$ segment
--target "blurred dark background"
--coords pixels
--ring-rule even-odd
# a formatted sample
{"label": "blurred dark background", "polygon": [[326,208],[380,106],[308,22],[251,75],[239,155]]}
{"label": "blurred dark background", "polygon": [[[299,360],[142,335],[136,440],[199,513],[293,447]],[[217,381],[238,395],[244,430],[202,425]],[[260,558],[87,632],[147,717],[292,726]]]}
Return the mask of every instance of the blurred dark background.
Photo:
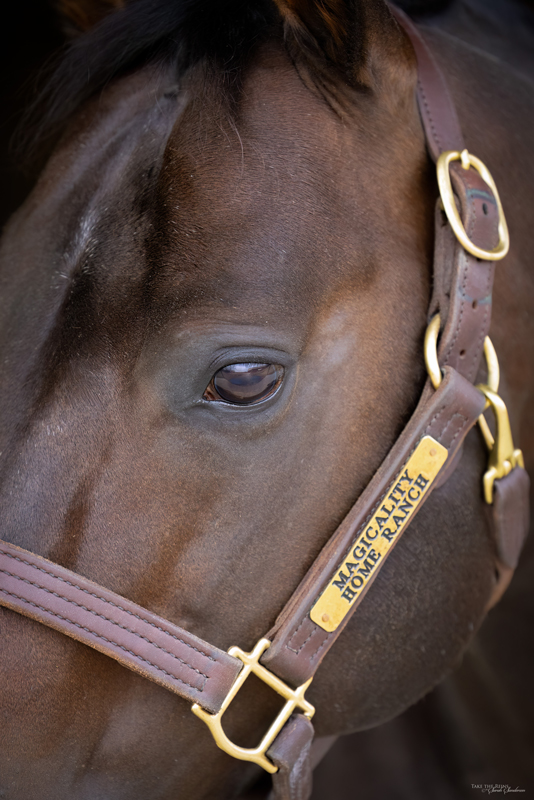
{"label": "blurred dark background", "polygon": [[22,112],[35,94],[36,77],[40,70],[64,42],[59,21],[51,3],[46,0],[17,0],[17,2],[7,4],[9,9],[4,15],[0,29],[0,176],[1,180],[0,201],[0,227],[4,224],[9,215],[19,206],[32,186],[35,176],[21,171],[17,159],[10,150],[9,146]]}

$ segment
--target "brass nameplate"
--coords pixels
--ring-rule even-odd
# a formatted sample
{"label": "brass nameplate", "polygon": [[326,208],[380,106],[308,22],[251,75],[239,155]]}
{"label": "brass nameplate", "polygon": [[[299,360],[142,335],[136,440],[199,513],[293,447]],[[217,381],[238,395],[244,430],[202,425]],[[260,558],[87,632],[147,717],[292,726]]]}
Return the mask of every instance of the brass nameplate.
{"label": "brass nameplate", "polygon": [[350,611],[356,599],[362,595],[381,567],[383,562],[406,527],[434,481],[448,456],[448,450],[430,436],[424,436],[403,468],[391,484],[380,507],[373,515],[350,549],[331,581],[310,612],[311,620],[327,632],[335,631]]}

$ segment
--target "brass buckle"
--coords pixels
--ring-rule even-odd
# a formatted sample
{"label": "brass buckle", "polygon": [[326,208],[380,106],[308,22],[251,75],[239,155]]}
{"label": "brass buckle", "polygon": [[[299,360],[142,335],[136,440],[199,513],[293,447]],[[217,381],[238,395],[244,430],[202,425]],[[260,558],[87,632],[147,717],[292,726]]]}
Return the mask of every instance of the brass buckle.
{"label": "brass buckle", "polygon": [[[509,235],[506,221],[498,192],[494,181],[487,167],[476,157],[464,151],[445,151],[439,157],[437,163],[437,178],[441,197],[448,220],[457,238],[467,252],[480,259],[492,261],[496,261],[505,257],[509,249]],[[475,245],[468,237],[458,211],[453,193],[449,171],[449,163],[460,159],[463,168],[467,170],[470,166],[474,167],[486,183],[490,186],[495,197],[499,214],[499,222],[498,226],[499,240],[497,247],[492,250],[485,250]]]}
{"label": "brass buckle", "polygon": [[486,502],[491,505],[493,501],[493,488],[495,480],[503,478],[518,466],[524,468],[524,461],[522,451],[514,447],[509,418],[506,406],[501,397],[487,385],[480,384],[476,387],[485,395],[487,402],[487,407],[491,407],[494,413],[496,424],[495,440],[488,429],[490,439],[485,438],[490,450],[488,469],[484,475],[483,480],[484,494]]}
{"label": "brass buckle", "polygon": [[[294,690],[258,662],[262,655],[272,644],[268,639],[262,637],[249,654],[238,647],[231,647],[227,652],[242,661],[244,666],[238,675],[219,711],[215,714],[208,713],[198,703],[192,706],[193,713],[208,725],[218,747],[235,758],[256,763],[272,774],[277,772],[278,768],[265,756],[267,751],[297,707],[310,719],[314,716],[315,708],[303,697],[313,678]],[[223,730],[221,720],[223,715],[250,674],[254,674],[287,701],[256,748],[243,748],[230,741]]]}

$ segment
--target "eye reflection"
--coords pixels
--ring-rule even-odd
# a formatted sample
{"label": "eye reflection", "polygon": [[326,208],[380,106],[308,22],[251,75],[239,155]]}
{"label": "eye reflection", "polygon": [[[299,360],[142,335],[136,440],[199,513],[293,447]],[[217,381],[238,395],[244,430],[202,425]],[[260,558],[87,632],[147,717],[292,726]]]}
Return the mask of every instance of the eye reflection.
{"label": "eye reflection", "polygon": [[261,402],[274,394],[278,389],[282,381],[284,373],[284,368],[277,364],[244,363],[228,364],[216,372],[209,384],[204,394],[204,400],[217,401],[223,400],[228,403],[238,405],[251,405]]}

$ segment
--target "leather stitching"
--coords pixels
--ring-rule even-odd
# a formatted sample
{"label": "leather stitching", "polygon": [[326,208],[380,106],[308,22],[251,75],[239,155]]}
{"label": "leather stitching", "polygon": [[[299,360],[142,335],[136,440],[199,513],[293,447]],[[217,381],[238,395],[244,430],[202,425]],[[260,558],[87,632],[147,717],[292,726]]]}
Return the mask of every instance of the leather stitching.
{"label": "leather stitching", "polygon": [[[458,320],[453,337],[443,361],[444,364],[448,364],[462,327],[467,294],[466,289],[471,267],[476,269],[479,265],[478,260],[463,251],[459,256],[463,259],[462,279],[460,292],[462,299],[460,306]],[[478,326],[478,334],[474,349],[474,353],[466,376],[470,381],[474,378],[478,367],[481,351],[488,326],[488,317],[491,307],[491,303],[485,304],[482,326]],[[478,217],[475,202],[469,202],[469,213],[470,219],[468,233],[468,237],[472,240]],[[494,263],[487,263],[485,298],[489,296],[493,280]]]}
{"label": "leather stitching", "polygon": [[[480,354],[481,345],[484,335],[485,326],[487,318],[487,306],[484,311],[483,325],[479,326],[474,357],[471,364],[467,376],[470,380],[475,377],[471,373],[474,366]],[[472,215],[469,230],[469,238],[472,240],[476,226],[478,217],[477,218],[476,204],[471,201]],[[478,260],[467,255],[466,259],[468,266],[472,261],[472,268],[476,269]],[[491,274],[491,268],[487,271]],[[486,288],[486,297],[488,293]]]}
{"label": "leather stitching", "polygon": [[436,129],[432,115],[431,110],[424,87],[421,81],[418,79],[418,87],[424,103],[426,115],[428,119],[431,130],[435,141],[440,151],[443,149],[440,138]]}
{"label": "leather stitching", "polygon": [[[187,686],[200,693],[202,692],[205,686],[205,681],[201,689],[184,680],[160,667],[120,644],[111,640],[72,620],[37,604],[25,598],[4,589],[0,589],[1,593],[12,597],[24,603],[40,610],[63,621],[71,624],[80,629],[85,631],[96,638],[115,646],[139,660],[146,663],[150,666],[172,679],[177,681]],[[19,576],[13,575],[13,577],[23,580]],[[9,575],[12,573],[5,573]]]}
{"label": "leather stitching", "polygon": [[434,415],[429,422],[425,430],[425,434],[428,434],[434,422],[440,417],[443,412],[447,407],[448,406],[442,406]]}
{"label": "leather stitching", "polygon": [[29,566],[31,569],[40,571],[49,576],[85,593],[94,598],[122,611],[147,624],[197,652],[202,656],[217,664],[217,659],[214,658],[170,632],[141,616],[83,587],[73,583],[62,577],[42,567],[33,564],[0,548],[0,552],[7,557]]}
{"label": "leather stitching", "polygon": [[[456,412],[448,419],[440,432],[435,436],[438,440],[442,438],[445,432],[455,418],[459,418],[462,422],[448,446],[449,450],[455,441],[468,423],[469,419],[463,414]],[[352,542],[356,540],[372,516],[388,494],[391,484],[389,484],[387,488],[379,498],[354,536]],[[304,618],[294,632],[285,647],[298,655],[312,637],[319,629],[316,625],[313,630],[300,647],[296,650],[289,646],[302,626],[309,617]],[[327,633],[325,637],[320,642],[318,647],[309,657],[309,661],[312,662],[326,644],[332,633]],[[448,407],[444,406],[432,417],[425,430],[426,435],[434,423]],[[419,444],[419,440],[407,457],[404,463],[408,463],[407,462]]]}
{"label": "leather stitching", "polygon": [[[375,512],[384,500],[391,488],[390,483],[369,512],[365,519],[354,535],[352,541],[353,544],[361,533]],[[290,639],[285,646],[292,652],[298,655],[307,643],[320,628],[314,625],[314,629],[297,651],[289,645],[292,641],[304,623],[309,619],[305,616],[293,633]],[[309,657],[310,663],[324,646],[332,633],[327,633],[324,639],[321,640],[318,647]],[[443,406],[434,416],[427,427],[425,433],[427,433],[435,419],[445,410],[446,406]],[[406,464],[411,456],[415,451],[420,440],[415,444],[403,464]]]}
{"label": "leather stitching", "polygon": [[463,423],[458,430],[448,445],[448,450],[452,445],[453,443],[465,426],[469,421],[466,417],[458,412],[456,412],[448,419],[445,425],[439,434],[437,434],[437,438],[441,439],[447,429],[451,424],[455,418],[460,418]]}
{"label": "leather stitching", "polygon": [[462,298],[460,305],[458,321],[452,338],[443,361],[444,366],[448,364],[455,344],[458,338],[462,325],[464,312],[466,293],[466,286],[468,278],[468,266],[469,258],[461,246],[457,242],[456,247],[457,257],[463,260],[462,277],[460,290],[460,294]]}
{"label": "leather stitching", "polygon": [[[67,597],[61,595],[41,585],[6,570],[0,569],[0,573],[2,573],[43,591],[98,617],[111,624],[145,641],[175,659],[207,680],[210,677],[188,663],[178,656],[162,647],[142,634],[138,633],[94,610],[86,607]],[[74,625],[78,624],[71,620]],[[54,614],[50,609],[49,613]]]}
{"label": "leather stitching", "polygon": [[[461,432],[469,422],[468,418],[456,411],[446,423],[440,433],[435,437],[440,440],[451,423],[456,417],[463,421],[449,444],[447,449],[451,448],[454,442]],[[391,485],[387,489],[375,505],[358,531],[353,540],[354,542],[358,537],[371,517],[387,495]],[[326,643],[331,634],[329,633],[321,642],[318,648],[309,658],[311,662],[317,655]],[[434,416],[427,427],[425,433],[428,432],[432,424],[441,414],[447,408],[444,405]],[[417,447],[417,444],[412,450],[405,463],[407,462]]]}
{"label": "leather stitching", "polygon": [[[469,423],[469,419],[460,413],[456,411],[445,424],[441,431],[433,436],[440,441],[448,427],[454,418],[458,417],[463,421],[463,425],[459,429],[449,444],[448,450],[459,434],[464,429],[465,425]],[[447,408],[447,406],[443,406],[432,418],[425,429],[425,434],[428,434],[433,424]]]}
{"label": "leather stitching", "polygon": [[304,617],[292,635],[286,646],[290,650],[294,653],[298,655],[315,633],[317,629],[314,625],[312,631],[299,648],[296,650],[290,646],[297,633],[307,620],[307,617]]}
{"label": "leather stitching", "polygon": [[331,633],[327,633],[325,637],[320,643],[318,647],[315,651],[314,653],[309,656],[309,661],[311,662],[318,654],[325,645],[332,634]]}
{"label": "leather stitching", "polygon": [[[458,258],[461,258],[463,262],[462,272],[463,274],[460,293],[462,298],[460,306],[458,321],[456,327],[452,340],[448,348],[446,356],[443,363],[446,364],[448,363],[455,344],[459,336],[462,325],[466,300],[466,288],[469,275],[470,257],[464,249],[457,242],[456,247],[458,254]],[[471,240],[476,221],[476,209],[474,203],[468,203],[468,214],[473,210],[473,216],[470,217],[468,235]],[[468,195],[466,189],[466,196]]]}
{"label": "leather stitching", "polygon": [[[478,368],[480,356],[488,326],[488,316],[490,313],[491,303],[485,303],[483,324],[479,327],[479,331],[477,343],[477,348],[473,358],[469,372],[469,378],[474,379]],[[494,262],[487,264],[487,270],[486,289],[485,296],[489,297],[493,282],[493,278]]]}

